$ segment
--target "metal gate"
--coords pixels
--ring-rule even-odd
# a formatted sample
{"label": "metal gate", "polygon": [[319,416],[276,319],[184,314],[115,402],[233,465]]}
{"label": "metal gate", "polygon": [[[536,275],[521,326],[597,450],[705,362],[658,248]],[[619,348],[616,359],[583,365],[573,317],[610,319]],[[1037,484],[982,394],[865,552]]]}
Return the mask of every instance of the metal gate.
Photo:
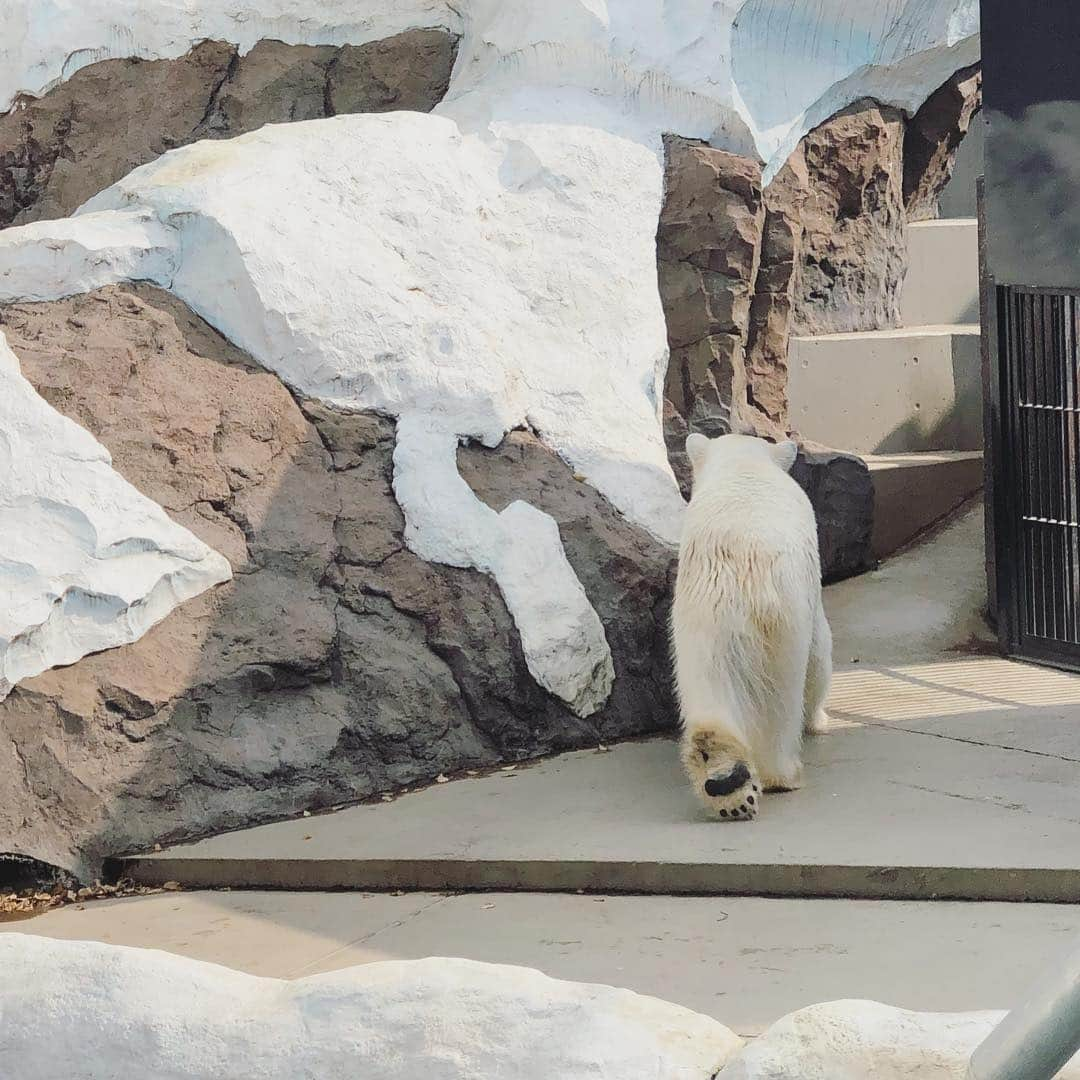
{"label": "metal gate", "polygon": [[995,454],[999,472],[994,486],[999,614],[1005,616],[1002,636],[1008,652],[1017,657],[1080,671],[1080,355],[1080,292],[999,285],[996,289],[998,413]]}

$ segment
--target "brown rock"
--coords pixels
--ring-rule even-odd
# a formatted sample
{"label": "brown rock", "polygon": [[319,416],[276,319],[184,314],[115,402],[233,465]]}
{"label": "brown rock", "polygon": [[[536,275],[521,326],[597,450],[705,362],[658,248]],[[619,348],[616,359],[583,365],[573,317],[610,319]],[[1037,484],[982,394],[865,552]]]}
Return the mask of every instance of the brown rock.
{"label": "brown rock", "polygon": [[714,435],[728,428],[733,411],[740,416],[746,409],[745,339],[764,223],[760,166],[748,159],[679,137],[666,136],[665,197],[657,233],[658,275],[671,352],[665,394],[672,407],[668,418],[678,417],[691,429]]}
{"label": "brown rock", "polygon": [[260,369],[167,293],[142,287],[108,289],[54,303],[5,308],[2,327],[31,382],[60,410],[90,429],[109,448],[119,471],[233,563],[235,579],[186,603],[134,644],[91,656],[20,684],[0,706],[0,832],[17,851],[86,873],[110,855],[373,795],[390,787],[433,780],[439,774],[667,729],[676,720],[669,693],[665,606],[672,555],[626,521],[531,435],[513,434],[495,451],[469,446],[459,454],[463,474],[492,506],[526,498],[558,520],[569,557],[605,624],[618,678],[608,706],[585,722],[541,689],[527,672],[516,629],[492,579],[473,572],[425,563],[402,546],[403,519],[391,491],[394,424],[371,414],[345,414],[313,402],[296,402],[276,377]]}
{"label": "brown rock", "polygon": [[340,50],[332,46],[288,45],[280,41],[262,40],[235,63],[227,78],[221,82],[201,123],[194,129],[195,138],[228,137],[254,130],[266,124],[317,119],[327,115],[326,104],[327,71]]}
{"label": "brown rock", "polygon": [[330,68],[327,86],[328,115],[406,110],[428,112],[445,96],[456,57],[458,38],[444,31],[429,29],[408,31],[390,38],[361,45],[343,47]]}
{"label": "brown rock", "polygon": [[789,336],[877,329],[899,325],[899,295],[906,267],[905,215],[902,194],[904,119],[899,112],[866,100],[849,107],[809,133],[763,193],[766,211],[759,267],[749,314],[746,359],[750,422],[768,433],[787,429],[787,359]]}
{"label": "brown rock", "polygon": [[26,99],[0,118],[0,227],[67,215],[89,198],[166,151],[203,138],[234,137],[269,123],[314,119],[341,113],[403,109],[430,111],[444,96],[456,53],[458,37],[442,30],[414,30],[358,47],[306,46],[263,40],[242,58],[231,44],[203,42],[178,59],[150,61],[131,58],[89,64],[39,99]]}
{"label": "brown rock", "polygon": [[203,42],[179,59],[151,61],[136,59],[108,60],[85,67],[39,99],[28,99],[0,118],[0,225],[64,216],[138,166],[190,140],[215,92],[237,57],[234,47],[218,42]]}
{"label": "brown rock", "polygon": [[795,292],[802,256],[802,211],[811,187],[805,157],[800,146],[763,193],[766,210],[760,262],[750,314],[747,338],[747,372],[749,400],[757,414],[778,431],[787,431],[787,359]]}
{"label": "brown rock", "polygon": [[939,196],[951,178],[958,149],[982,103],[982,82],[981,67],[976,65],[958,72],[930,96],[908,124],[905,137],[903,186],[906,209],[910,220],[923,220],[937,217]]}
{"label": "brown rock", "polygon": [[798,153],[804,154],[809,188],[801,207],[802,242],[792,317],[792,333],[815,334],[879,329],[899,325],[899,294],[906,268],[905,219],[902,188],[904,119],[900,112],[865,100],[844,110],[806,136]]}

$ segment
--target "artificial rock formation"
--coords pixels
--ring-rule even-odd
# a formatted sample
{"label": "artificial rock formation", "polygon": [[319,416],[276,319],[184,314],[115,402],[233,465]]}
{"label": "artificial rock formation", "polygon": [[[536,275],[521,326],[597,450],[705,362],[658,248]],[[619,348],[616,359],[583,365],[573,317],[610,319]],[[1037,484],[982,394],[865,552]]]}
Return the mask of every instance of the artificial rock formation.
{"label": "artificial rock formation", "polygon": [[486,766],[650,732],[673,725],[675,713],[669,698],[665,616],[672,553],[627,522],[531,435],[516,432],[493,452],[473,445],[459,451],[461,473],[482,499],[497,511],[523,498],[555,517],[574,569],[603,622],[618,676],[606,707],[584,722],[536,684],[525,665],[518,633],[494,582],[473,571],[427,563],[404,547],[404,520],[391,488],[394,423],[370,413],[345,413],[290,395],[284,386],[162,290],[141,286],[108,289],[63,301],[6,308],[0,325],[31,383],[52,406],[89,430],[109,449],[119,474],[232,563],[234,580],[187,603],[137,642],[22,682],[0,706],[0,830],[21,851],[85,872],[109,854],[372,795],[468,766]]}
{"label": "artificial rock formation", "polygon": [[202,41],[180,58],[153,60],[129,58],[102,61],[84,68],[38,98],[24,98],[0,120],[0,227],[62,216],[141,165],[172,149],[205,138],[230,138],[272,123],[299,121],[347,113],[395,110],[430,111],[445,95],[457,47],[457,36],[440,29],[416,30],[357,46],[308,46],[263,39],[242,57],[235,46],[218,41]]}
{"label": "artificial rock formation", "polygon": [[914,221],[938,217],[938,198],[951,178],[958,148],[982,105],[982,79],[980,66],[976,65],[962,69],[931,95],[907,125],[904,147],[904,198],[908,219]]}
{"label": "artificial rock formation", "polygon": [[[923,1080],[967,1080],[971,1056],[1006,1015],[997,1011],[958,1013],[919,1013],[869,1001],[849,1000],[810,1006],[784,1017],[751,1043],[719,1072],[716,1080],[867,1080],[901,1080],[915,1076]],[[1057,1080],[1079,1080],[1080,1056],[1057,1075]]]}
{"label": "artificial rock formation", "polygon": [[[56,0],[34,0],[0,44],[0,101],[31,93],[0,125],[6,229],[0,232],[0,301],[11,303],[6,331],[33,386],[112,450],[116,471],[229,561],[234,579],[190,600],[130,645],[103,654],[84,620],[62,619],[50,663],[72,665],[23,680],[2,707],[5,813],[21,850],[83,868],[119,850],[351,799],[467,765],[481,765],[670,726],[662,608],[683,506],[667,454],[692,426],[717,428],[733,409],[769,435],[786,431],[780,335],[806,323],[800,304],[834,321],[871,293],[850,271],[853,245],[884,230],[843,216],[892,211],[870,162],[865,173],[810,128],[886,84],[890,101],[829,138],[891,155],[888,109],[910,111],[976,50],[972,0],[903,3],[885,26],[865,0],[845,0],[777,31],[788,15],[724,0],[704,25],[679,5],[386,0],[267,0],[257,15],[198,0],[177,8],[91,1],[55,19]],[[805,166],[844,188],[800,194],[816,204],[811,226],[761,186],[806,135]],[[828,504],[834,458],[804,455],[805,484]],[[800,80],[780,79],[789,64],[767,54],[772,39],[807,50]],[[839,50],[816,46],[848,14],[867,24]],[[825,273],[830,216],[844,244],[836,275]],[[50,476],[26,455],[22,482],[47,489]],[[664,402],[669,341],[679,384]],[[836,517],[836,531],[858,538],[862,529]],[[92,195],[79,214],[50,221]]]}
{"label": "artificial rock formation", "polygon": [[725,423],[733,404],[738,418],[768,435],[787,429],[787,357],[789,336],[881,329],[898,325],[900,292],[906,267],[905,226],[922,214],[948,181],[956,151],[978,102],[978,72],[966,70],[939,89],[910,122],[898,111],[871,101],[857,102],[806,134],[775,177],[763,188],[760,167],[750,159],[674,137],[666,138],[665,200],[657,236],[659,277],[671,352],[665,395],[689,426],[710,434]]}
{"label": "artificial rock formation", "polygon": [[[210,1080],[238,1074],[288,1080],[300,1075],[339,1080],[362,1076],[386,1080],[413,1080],[416,1076],[504,1077],[510,1080],[578,1080],[583,1077],[661,1080],[964,1080],[972,1053],[1004,1018],[1003,1012],[920,1013],[855,999],[810,1006],[784,1017],[746,1044],[721,1022],[676,1005],[612,987],[561,981],[530,969],[453,959],[374,962],[292,981],[259,977],[159,951],[9,933],[0,936],[0,1014],[5,1018],[0,1070],[21,1080],[110,1080],[117,1075],[168,1076],[177,1080]],[[1059,1073],[1059,1080],[1080,1078],[1080,1057]]]}
{"label": "artificial rock formation", "polygon": [[[771,437],[786,435],[786,358],[795,301],[795,282],[801,279],[804,229],[802,211],[813,190],[802,146],[763,196],[760,167],[749,159],[670,136],[666,140],[665,198],[657,235],[658,273],[671,353],[666,381],[664,422],[669,458],[684,495],[690,495],[691,471],[684,449],[686,436],[693,430],[714,437],[735,427]],[[824,575],[828,581],[856,574],[869,566],[874,492],[866,465],[855,456],[815,446],[802,447],[793,475],[805,489],[817,513]]]}
{"label": "artificial rock formation", "polygon": [[904,121],[901,111],[867,101],[854,104],[808,134],[797,151],[805,161],[808,189],[795,195],[801,226],[801,255],[794,293],[792,333],[807,335],[883,328],[899,324],[899,297],[906,265],[905,221],[902,193]]}
{"label": "artificial rock formation", "polygon": [[743,419],[747,402],[745,337],[759,257],[764,216],[760,166],[752,160],[670,135],[665,140],[665,194],[657,234],[658,275],[670,350],[664,395],[689,428],[714,437]]}
{"label": "artificial rock formation", "polygon": [[243,1075],[282,1080],[303,1076],[342,1080],[363,1076],[384,1080],[409,1080],[421,1076],[569,1080],[588,1076],[640,1080],[711,1080],[743,1043],[723,1024],[681,1007],[624,990],[552,979],[534,970],[448,958],[374,963],[292,981],[262,978],[155,951],[7,934],[0,936],[0,1014],[5,1018],[0,1071],[23,1080],[103,1080],[123,1074],[193,1080]]}
{"label": "artificial rock formation", "polygon": [[[857,102],[809,132],[770,182],[762,188],[761,171],[753,160],[679,138],[666,138],[665,203],[657,235],[658,273],[671,353],[665,389],[665,432],[670,460],[684,494],[689,492],[690,469],[682,446],[688,431],[717,435],[733,422],[773,438],[788,434],[787,357],[791,335],[870,330],[898,325],[900,292],[906,267],[905,229],[908,221],[927,214],[950,177],[956,150],[980,102],[978,68],[968,68],[937,89],[912,119],[870,100]],[[865,570],[869,563],[874,495],[868,469],[857,457],[817,446],[805,446],[794,473],[816,506],[825,574],[832,580]]]}

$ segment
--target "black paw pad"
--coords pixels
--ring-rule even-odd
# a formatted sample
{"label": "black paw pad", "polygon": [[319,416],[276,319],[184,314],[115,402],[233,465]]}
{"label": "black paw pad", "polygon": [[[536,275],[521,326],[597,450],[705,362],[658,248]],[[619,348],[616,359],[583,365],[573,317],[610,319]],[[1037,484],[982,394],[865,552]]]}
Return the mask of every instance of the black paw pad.
{"label": "black paw pad", "polygon": [[727,776],[709,778],[704,785],[705,793],[711,797],[723,797],[731,794],[746,784],[751,779],[751,773],[747,764],[740,761]]}

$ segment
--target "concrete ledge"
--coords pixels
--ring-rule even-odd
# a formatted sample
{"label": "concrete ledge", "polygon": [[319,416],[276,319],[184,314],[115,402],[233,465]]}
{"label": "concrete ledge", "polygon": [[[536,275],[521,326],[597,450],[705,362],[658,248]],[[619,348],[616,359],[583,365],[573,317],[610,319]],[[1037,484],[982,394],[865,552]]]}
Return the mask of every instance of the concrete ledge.
{"label": "concrete ledge", "polygon": [[875,558],[883,559],[910,543],[934,524],[949,515],[978,493],[984,485],[983,456],[980,451],[869,456],[865,458],[874,487],[874,523],[871,545]]}
{"label": "concrete ledge", "polygon": [[945,450],[972,451],[983,449],[982,387],[979,325],[925,326],[870,332],[792,338],[789,359],[789,391],[792,426],[805,438],[860,454],[890,454]]}
{"label": "concrete ledge", "polygon": [[281,860],[168,858],[145,857],[123,861],[121,872],[142,884],[159,886],[174,880],[189,888],[443,892],[530,892],[656,895],[888,900],[941,900],[1073,903],[1080,894],[1080,869],[966,867],[772,864],[501,860],[413,860],[285,859]]}
{"label": "concrete ledge", "polygon": [[907,228],[908,269],[901,296],[901,315],[905,326],[918,326],[928,324],[961,324],[978,322],[980,316],[978,270],[978,219],[973,218],[943,219],[912,223]]}

